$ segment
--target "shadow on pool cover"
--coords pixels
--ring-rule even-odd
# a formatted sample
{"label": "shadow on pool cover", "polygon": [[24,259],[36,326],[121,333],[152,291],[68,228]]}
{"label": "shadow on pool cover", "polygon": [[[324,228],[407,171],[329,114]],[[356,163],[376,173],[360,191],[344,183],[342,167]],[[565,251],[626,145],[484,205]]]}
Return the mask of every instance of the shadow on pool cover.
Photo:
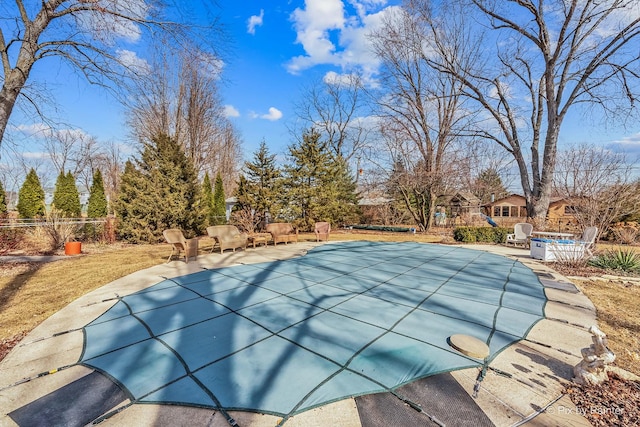
{"label": "shadow on pool cover", "polygon": [[446,345],[451,334],[469,334],[487,343],[491,352],[488,362],[509,345],[525,337],[532,326],[543,317],[546,298],[537,276],[520,262],[505,257],[460,247],[411,243],[346,242],[329,244],[313,249],[307,255],[294,259],[208,270],[163,281],[144,290],[122,298],[113,307],[84,328],[85,347],[79,363],[100,370],[120,384],[134,402],[170,403],[226,410],[240,410],[288,416],[347,397],[393,390],[412,381],[439,373],[481,365],[481,361],[464,356]]}

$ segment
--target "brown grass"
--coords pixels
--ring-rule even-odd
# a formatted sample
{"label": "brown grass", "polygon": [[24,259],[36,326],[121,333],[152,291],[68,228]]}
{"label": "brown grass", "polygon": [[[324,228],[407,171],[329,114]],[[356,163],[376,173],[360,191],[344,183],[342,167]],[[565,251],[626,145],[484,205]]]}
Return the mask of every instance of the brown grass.
{"label": "brown grass", "polygon": [[[114,280],[139,270],[163,263],[171,250],[167,244],[151,245],[117,245],[83,245],[83,255],[45,264],[0,265],[0,342],[6,341],[31,330],[47,318],[77,298]],[[575,281],[596,306],[601,329],[608,335],[611,348],[617,355],[617,365],[640,376],[640,318],[637,313],[640,302],[640,285],[626,285],[620,282],[584,280]],[[450,234],[434,235],[402,233],[387,233],[339,230],[332,233],[331,240],[407,241],[426,242],[450,242]],[[208,253],[210,241],[205,237],[200,244],[201,253]],[[300,235],[300,240],[316,240],[313,234],[305,233]]]}
{"label": "brown grass", "polygon": [[640,376],[640,316],[638,316],[640,304],[640,285],[624,281],[592,280],[577,280],[573,280],[583,292],[596,306],[598,323],[602,331],[607,334],[609,346],[616,355],[616,365]]}
{"label": "brown grass", "polygon": [[[169,245],[137,245],[123,246],[119,245],[83,255],[49,263],[35,263],[13,266],[6,264],[1,267],[4,272],[0,277],[0,340],[9,338],[24,331],[29,331],[53,314],[77,298],[114,280],[139,270],[164,262],[170,252]],[[7,274],[5,270],[13,270],[18,274]]]}

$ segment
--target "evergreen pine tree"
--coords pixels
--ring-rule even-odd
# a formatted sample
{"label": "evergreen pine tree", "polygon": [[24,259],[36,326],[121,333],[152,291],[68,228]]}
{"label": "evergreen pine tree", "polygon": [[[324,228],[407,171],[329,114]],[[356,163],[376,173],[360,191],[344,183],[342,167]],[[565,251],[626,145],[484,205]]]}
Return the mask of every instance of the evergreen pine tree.
{"label": "evergreen pine tree", "polygon": [[100,170],[97,168],[93,176],[87,207],[87,216],[90,218],[102,218],[107,216],[108,212],[108,205],[105,192],[103,179]]}
{"label": "evergreen pine tree", "polygon": [[491,200],[491,195],[494,195],[495,199],[499,199],[507,196],[508,193],[502,182],[502,180],[497,170],[493,168],[489,168],[481,171],[474,183],[472,189],[473,194],[480,199],[483,204],[489,203]]}
{"label": "evergreen pine tree", "polygon": [[206,215],[206,225],[215,225],[216,223],[215,215],[214,198],[213,190],[212,185],[208,172],[207,172],[204,177],[202,189],[202,205],[205,211]]}
{"label": "evergreen pine tree", "polygon": [[53,200],[53,206],[60,212],[61,216],[69,218],[76,218],[81,216],[81,206],[78,192],[73,175],[72,175],[70,171],[65,175],[62,171],[56,181]]}
{"label": "evergreen pine tree", "polygon": [[323,217],[335,224],[350,224],[357,223],[361,213],[359,208],[358,201],[357,186],[355,178],[349,169],[347,162],[341,157],[337,157],[330,166],[330,172],[329,174],[332,178],[324,184],[322,194],[317,195],[321,198],[320,208],[318,212],[319,216],[316,220],[321,221]]}
{"label": "evergreen pine tree", "polygon": [[72,171],[68,171],[66,178],[66,183],[68,198],[68,204],[67,213],[69,217],[78,218],[81,216],[82,206],[81,206],[79,193],[77,188],[75,178],[71,172]]}
{"label": "evergreen pine tree", "polygon": [[20,218],[35,218],[45,216],[45,194],[35,170],[32,168],[27,175],[24,183],[19,191],[19,195],[17,208]]}
{"label": "evergreen pine tree", "polygon": [[290,220],[294,219],[299,227],[306,230],[311,230],[315,222],[322,221],[328,221],[334,224],[342,224],[354,221],[357,216],[358,209],[357,204],[356,185],[354,179],[350,174],[346,162],[341,158],[334,158],[326,145],[320,141],[320,134],[314,130],[304,133],[302,142],[298,145],[290,147],[290,155],[291,163],[285,167],[284,192],[288,207],[285,215]]}
{"label": "evergreen pine tree", "polygon": [[244,191],[243,202],[251,204],[252,209],[255,211],[255,224],[264,223],[266,213],[269,212],[272,216],[277,217],[282,209],[280,201],[281,185],[281,171],[277,168],[275,160],[276,154],[270,154],[265,141],[263,139],[258,150],[254,155],[253,162],[245,162],[246,180],[246,185]]}
{"label": "evergreen pine tree", "polygon": [[202,209],[200,205],[200,187],[194,167],[181,148],[178,142],[162,133],[144,146],[140,159],[127,162],[121,181],[120,193],[114,207],[119,219],[118,232],[121,238],[133,242],[159,242],[163,240],[162,231],[169,228],[180,228],[187,238],[202,233]]}
{"label": "evergreen pine tree", "polygon": [[59,175],[57,177],[54,189],[52,204],[52,209],[56,209],[61,211],[64,204],[64,198],[63,193],[66,176],[65,177],[64,171],[60,171]]}
{"label": "evergreen pine tree", "polygon": [[5,217],[7,216],[8,212],[7,204],[6,203],[6,194],[2,183],[0,180],[0,218]]}
{"label": "evergreen pine tree", "polygon": [[226,224],[226,204],[222,178],[218,171],[215,182],[215,187],[213,195],[213,206],[214,220],[216,224]]}
{"label": "evergreen pine tree", "polygon": [[240,175],[237,185],[236,192],[235,191],[236,202],[233,207],[233,211],[249,210],[254,208],[255,204],[255,199],[249,190],[249,183],[244,175]]}

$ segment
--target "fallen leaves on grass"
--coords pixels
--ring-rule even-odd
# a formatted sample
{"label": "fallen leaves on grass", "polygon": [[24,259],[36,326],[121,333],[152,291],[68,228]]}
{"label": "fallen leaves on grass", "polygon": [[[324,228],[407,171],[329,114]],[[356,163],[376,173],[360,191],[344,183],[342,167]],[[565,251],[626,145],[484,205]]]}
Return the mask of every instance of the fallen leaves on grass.
{"label": "fallen leaves on grass", "polygon": [[11,350],[14,347],[23,339],[26,334],[26,331],[23,331],[9,338],[4,339],[0,340],[0,361],[4,359]]}
{"label": "fallen leaves on grass", "polygon": [[585,417],[594,426],[613,426],[630,427],[640,425],[640,386],[632,381],[620,379],[609,373],[609,380],[601,385],[584,386],[573,384],[565,387],[565,391],[576,406],[577,412]]}

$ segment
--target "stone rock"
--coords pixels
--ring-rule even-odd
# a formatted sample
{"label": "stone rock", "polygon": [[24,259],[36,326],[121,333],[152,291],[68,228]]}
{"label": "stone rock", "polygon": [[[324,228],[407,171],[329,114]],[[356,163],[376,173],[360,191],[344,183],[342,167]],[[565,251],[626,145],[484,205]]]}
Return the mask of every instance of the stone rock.
{"label": "stone rock", "polygon": [[598,385],[608,380],[607,368],[615,359],[615,355],[607,346],[607,340],[606,335],[595,325],[588,330],[592,335],[592,339],[593,343],[587,348],[583,348],[581,352],[583,360],[573,368],[574,376],[573,381],[582,385]]}

